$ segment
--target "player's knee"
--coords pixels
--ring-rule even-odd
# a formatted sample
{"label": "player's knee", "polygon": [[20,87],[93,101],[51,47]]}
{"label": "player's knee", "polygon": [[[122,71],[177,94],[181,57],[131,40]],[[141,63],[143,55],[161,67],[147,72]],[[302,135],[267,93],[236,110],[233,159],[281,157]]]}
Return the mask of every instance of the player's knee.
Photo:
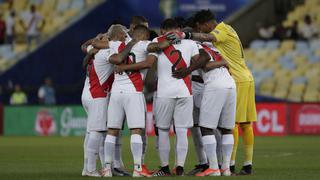
{"label": "player's knee", "polygon": [[213,129],[202,127],[200,127],[202,136],[213,135],[214,135]]}
{"label": "player's knee", "polygon": [[222,135],[227,134],[232,134],[233,133],[232,129],[228,129],[219,127],[217,128],[220,130],[221,134],[224,134]]}
{"label": "player's knee", "polygon": [[240,123],[239,125],[242,130],[248,128],[250,128],[252,126],[251,122],[243,122],[245,123]]}
{"label": "player's knee", "polygon": [[117,136],[119,135],[119,129],[113,129],[109,128],[107,132],[108,135]]}
{"label": "player's knee", "polygon": [[140,128],[133,128],[135,129],[131,129],[131,134],[137,134],[141,135],[142,133],[142,129]]}
{"label": "player's knee", "polygon": [[197,123],[192,126],[194,127],[199,127],[199,124]]}

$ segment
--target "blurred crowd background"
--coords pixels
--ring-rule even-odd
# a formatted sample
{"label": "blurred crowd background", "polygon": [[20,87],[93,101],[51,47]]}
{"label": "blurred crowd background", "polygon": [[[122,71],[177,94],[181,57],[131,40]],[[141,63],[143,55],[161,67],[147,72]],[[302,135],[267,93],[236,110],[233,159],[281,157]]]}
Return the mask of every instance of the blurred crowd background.
{"label": "blurred crowd background", "polygon": [[[170,17],[190,17],[196,10],[208,8],[217,13],[217,18],[231,24],[237,31],[245,47],[245,56],[249,67],[252,71],[255,78],[257,101],[320,102],[320,41],[319,37],[320,17],[320,0],[237,0],[233,1],[211,0],[119,0],[0,0],[0,102],[4,104],[79,104],[85,74],[81,67],[83,55],[80,50],[81,43],[101,32],[105,32],[109,25],[116,21],[128,26],[132,15],[142,15],[147,18],[152,29],[157,31],[162,19]],[[150,93],[146,88],[146,94]]]}

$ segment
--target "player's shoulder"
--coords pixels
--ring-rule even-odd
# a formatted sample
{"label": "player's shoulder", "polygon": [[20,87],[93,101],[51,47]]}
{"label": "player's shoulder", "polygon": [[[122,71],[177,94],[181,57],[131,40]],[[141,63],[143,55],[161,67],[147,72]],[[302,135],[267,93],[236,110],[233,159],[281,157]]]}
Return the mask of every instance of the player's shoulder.
{"label": "player's shoulder", "polygon": [[180,43],[182,46],[189,47],[198,47],[196,41],[188,39],[184,39],[180,41],[182,42]]}
{"label": "player's shoulder", "polygon": [[112,49],[117,50],[119,47],[123,42],[119,41],[109,41],[109,47]]}

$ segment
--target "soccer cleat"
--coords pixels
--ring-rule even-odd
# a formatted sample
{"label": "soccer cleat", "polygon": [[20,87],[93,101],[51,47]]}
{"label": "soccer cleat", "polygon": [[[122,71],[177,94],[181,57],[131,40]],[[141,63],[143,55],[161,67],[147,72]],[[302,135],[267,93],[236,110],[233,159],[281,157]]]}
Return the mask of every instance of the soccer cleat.
{"label": "soccer cleat", "polygon": [[176,168],[177,167],[173,168],[171,172],[172,172],[173,175],[176,175]]}
{"label": "soccer cleat", "polygon": [[197,173],[195,176],[201,177],[208,176],[221,176],[220,170],[218,169],[213,169],[209,168],[205,170],[205,171]]}
{"label": "soccer cleat", "polygon": [[88,172],[90,171],[84,171],[82,174],[82,176],[96,177],[101,177],[101,174],[97,171]]}
{"label": "soccer cleat", "polygon": [[121,168],[112,168],[112,174],[115,176],[122,176],[120,177],[125,176],[131,176],[130,173]]}
{"label": "soccer cleat", "polygon": [[103,168],[101,171],[102,178],[103,177],[112,177],[112,170],[109,168]]}
{"label": "soccer cleat", "polygon": [[189,176],[193,176],[198,173],[201,172],[202,172],[209,168],[210,167],[206,164],[198,164],[200,165],[196,165],[194,169],[193,169],[189,172],[186,174]]}
{"label": "soccer cleat", "polygon": [[231,176],[231,172],[229,168],[225,169],[221,169],[220,171],[222,176]]}
{"label": "soccer cleat", "polygon": [[83,168],[82,173],[81,175],[83,176],[86,176],[85,170]]}
{"label": "soccer cleat", "polygon": [[146,165],[142,164],[144,165],[141,166],[144,171],[148,172],[148,174],[152,174],[156,171],[149,170]]}
{"label": "soccer cleat", "polygon": [[134,171],[132,177],[152,177],[152,174],[149,174],[145,169],[141,169],[141,171],[135,170]]}
{"label": "soccer cleat", "polygon": [[252,173],[252,165],[246,165],[245,167],[244,165],[238,175],[251,175]]}
{"label": "soccer cleat", "polygon": [[231,165],[230,168],[231,174],[236,174],[235,169],[235,165]]}
{"label": "soccer cleat", "polygon": [[177,166],[175,169],[176,173],[175,171],[176,176],[184,176],[184,168],[181,166]]}
{"label": "soccer cleat", "polygon": [[159,177],[160,176],[171,176],[170,169],[169,171],[169,166],[164,166],[166,167],[161,167],[159,170],[154,173],[153,172],[153,176]]}

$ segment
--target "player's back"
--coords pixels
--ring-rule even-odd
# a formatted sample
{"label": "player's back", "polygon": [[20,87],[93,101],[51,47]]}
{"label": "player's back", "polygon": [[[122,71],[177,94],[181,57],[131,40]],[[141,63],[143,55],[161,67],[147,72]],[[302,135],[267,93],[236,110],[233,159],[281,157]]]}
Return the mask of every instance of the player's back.
{"label": "player's back", "polygon": [[[194,41],[190,40],[181,40],[180,44],[175,44],[171,46],[171,48],[163,50],[158,56],[157,71],[158,76],[158,80],[157,97],[168,97],[172,98],[183,97],[188,97],[192,95],[191,88],[190,76],[183,79],[177,79],[172,76],[172,71],[176,69],[179,64],[183,64],[187,68],[191,62],[191,58],[199,53],[198,47]],[[158,40],[153,41],[159,41]]]}
{"label": "player's back", "polygon": [[115,53],[112,49],[102,49],[96,54],[95,54],[94,58],[89,61],[86,70],[86,78],[84,87],[82,95],[82,98],[87,98],[91,99],[100,98],[106,97],[108,92],[110,91],[114,77],[113,74],[113,65],[108,61],[110,56]]}
{"label": "player's back", "polygon": [[[125,72],[121,74],[115,74],[115,80],[113,85],[112,92],[123,92],[134,93],[136,92],[141,93],[143,89],[143,82],[147,72],[146,68],[145,70],[126,72]],[[124,63],[128,64],[137,63],[145,60],[148,52],[147,51],[147,47],[150,42],[151,41],[138,41],[132,48],[127,59],[126,59]],[[116,43],[111,45],[112,47],[117,49],[119,53],[121,50],[125,48],[125,43],[121,43],[117,42]]]}
{"label": "player's back", "polygon": [[[235,88],[235,84],[234,80],[231,75],[229,71],[228,72],[228,67],[224,66],[220,66],[222,67],[216,68],[206,72],[202,71],[203,72],[202,74],[204,82],[204,84],[208,87],[216,89],[227,88]],[[210,62],[215,61],[219,61],[221,60],[221,56],[219,53],[218,49],[217,49],[210,43],[203,43],[202,45],[207,53],[210,55]]]}

